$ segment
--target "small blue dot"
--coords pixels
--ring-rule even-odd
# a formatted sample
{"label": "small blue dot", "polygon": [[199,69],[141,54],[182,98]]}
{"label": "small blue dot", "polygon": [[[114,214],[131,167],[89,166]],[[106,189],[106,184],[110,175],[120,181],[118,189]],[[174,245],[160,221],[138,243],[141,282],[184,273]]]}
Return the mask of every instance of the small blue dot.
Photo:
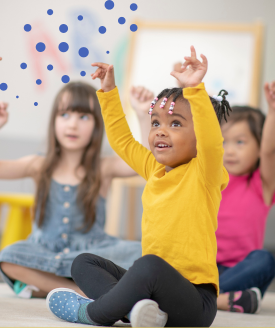
{"label": "small blue dot", "polygon": [[1,83],[0,86],[0,90],[4,91],[7,90],[8,86],[6,83]]}
{"label": "small blue dot", "polygon": [[102,26],[99,27],[99,31],[101,34],[105,34],[106,32],[106,27]]}
{"label": "small blue dot", "polygon": [[136,11],[138,7],[137,4],[133,3],[130,5],[130,9],[133,11]]}
{"label": "small blue dot", "polygon": [[42,83],[41,79],[37,79],[36,82],[37,85],[40,85]]}
{"label": "small blue dot", "polygon": [[34,106],[38,106],[38,102],[36,102],[35,101]]}
{"label": "small blue dot", "polygon": [[49,71],[53,70],[53,64],[52,66],[51,64],[47,66],[47,68]]}
{"label": "small blue dot", "polygon": [[105,8],[109,10],[113,9],[114,7],[114,2],[111,0],[109,0],[105,2]]}
{"label": "small blue dot", "polygon": [[27,68],[27,64],[25,63],[21,63],[20,67],[22,68],[20,69],[26,69]]}
{"label": "small blue dot", "polygon": [[59,45],[59,50],[62,52],[67,52],[69,48],[69,45],[65,42],[61,42]]}
{"label": "small blue dot", "polygon": [[111,53],[109,52],[111,51],[106,51],[107,54]]}
{"label": "small blue dot", "polygon": [[81,71],[80,74],[82,76],[86,76],[86,72],[85,71]]}
{"label": "small blue dot", "polygon": [[121,24],[125,24],[126,20],[124,17],[120,17],[118,20],[118,23]]}
{"label": "small blue dot", "polygon": [[16,97],[17,98],[19,98],[18,94]]}
{"label": "small blue dot", "polygon": [[66,33],[68,30],[68,26],[65,24],[61,24],[63,25],[60,25],[59,29],[61,33]]}
{"label": "small blue dot", "polygon": [[47,12],[48,15],[52,15],[53,14],[53,10],[51,9],[50,8]]}
{"label": "small blue dot", "polygon": [[89,54],[89,50],[85,47],[83,47],[79,49],[79,55],[82,57],[87,57]]}
{"label": "small blue dot", "polygon": [[32,28],[30,24],[27,24],[24,26],[24,30],[27,32],[31,31]]}
{"label": "small blue dot", "polygon": [[63,75],[61,79],[63,83],[68,83],[70,81],[70,77],[67,75]]}
{"label": "small blue dot", "polygon": [[79,15],[78,18],[79,21],[82,21],[83,20],[83,16],[81,15]]}
{"label": "small blue dot", "polygon": [[37,42],[36,49],[38,52],[43,52],[46,48],[45,44],[43,42],[39,42],[38,44]]}
{"label": "small blue dot", "polygon": [[133,32],[137,31],[138,27],[136,24],[132,24],[130,27],[130,30]]}

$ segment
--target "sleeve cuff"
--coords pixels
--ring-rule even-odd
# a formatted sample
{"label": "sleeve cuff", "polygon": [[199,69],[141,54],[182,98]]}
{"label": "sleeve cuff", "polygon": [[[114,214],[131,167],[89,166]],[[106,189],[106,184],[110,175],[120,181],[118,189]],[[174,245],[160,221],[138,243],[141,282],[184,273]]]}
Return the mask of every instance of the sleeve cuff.
{"label": "sleeve cuff", "polygon": [[114,97],[112,96],[117,96],[119,92],[118,93],[118,89],[116,86],[114,89],[108,92],[105,92],[101,89],[99,89],[96,93],[98,97],[98,98],[103,99],[108,99]]}
{"label": "sleeve cuff", "polygon": [[183,88],[183,96],[193,95],[196,91],[197,90],[205,90],[205,86],[203,82],[201,82],[201,83],[194,87]]}

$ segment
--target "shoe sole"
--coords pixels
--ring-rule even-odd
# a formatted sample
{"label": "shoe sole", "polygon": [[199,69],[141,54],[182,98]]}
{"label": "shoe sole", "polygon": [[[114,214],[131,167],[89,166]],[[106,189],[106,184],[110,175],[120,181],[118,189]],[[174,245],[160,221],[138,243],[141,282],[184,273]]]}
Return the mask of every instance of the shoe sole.
{"label": "shoe sole", "polygon": [[69,321],[60,318],[53,314],[50,308],[49,303],[50,297],[56,292],[60,292],[58,291],[62,292],[66,291],[67,292],[72,292],[77,295],[88,300],[91,300],[88,298],[84,297],[78,293],[71,289],[67,288],[57,288],[55,289],[54,289],[50,292],[49,293],[47,296],[46,301],[47,307],[51,314],[56,318],[60,319],[60,320],[68,322]]}
{"label": "shoe sole", "polygon": [[164,327],[167,321],[168,317],[167,313],[164,312],[160,310],[158,305],[155,301],[149,300],[142,300],[138,302],[137,302],[135,306],[133,308],[131,312],[131,317],[130,319],[132,327]]}
{"label": "shoe sole", "polygon": [[258,305],[257,309],[255,313],[256,314],[258,314],[260,312],[261,308],[261,302],[262,298],[261,291],[257,288],[251,288],[251,290],[255,292],[257,297]]}

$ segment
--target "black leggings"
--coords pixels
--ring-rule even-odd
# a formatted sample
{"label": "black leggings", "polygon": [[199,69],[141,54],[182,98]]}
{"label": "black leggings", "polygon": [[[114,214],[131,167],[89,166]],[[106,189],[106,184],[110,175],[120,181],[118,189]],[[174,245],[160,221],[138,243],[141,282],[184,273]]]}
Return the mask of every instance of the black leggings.
{"label": "black leggings", "polygon": [[78,256],[73,262],[71,271],[72,277],[81,290],[90,298],[96,300],[88,305],[87,310],[91,320],[101,325],[112,325],[129,313],[135,304],[142,299],[151,299],[155,301],[159,304],[160,309],[168,314],[168,320],[166,325],[172,327],[194,326],[201,327],[205,326],[209,327],[212,323],[215,317],[217,310],[216,299],[217,299],[215,287],[211,284],[194,285],[164,260],[154,255],[146,255],[135,261],[132,267],[127,271],[110,261],[95,255],[86,253]]}

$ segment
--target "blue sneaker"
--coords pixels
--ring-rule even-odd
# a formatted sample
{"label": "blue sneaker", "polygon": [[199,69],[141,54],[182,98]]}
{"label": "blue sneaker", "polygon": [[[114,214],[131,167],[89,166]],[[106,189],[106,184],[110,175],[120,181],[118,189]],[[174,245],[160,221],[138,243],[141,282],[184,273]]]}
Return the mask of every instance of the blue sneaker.
{"label": "blue sneaker", "polygon": [[[47,297],[46,301],[48,308],[52,314],[60,319],[71,322],[76,323],[84,323],[83,320],[85,318],[79,318],[79,309],[81,305],[86,304],[93,302],[93,300],[84,297],[77,293],[73,290],[65,288],[56,288],[49,293]],[[87,323],[89,322],[84,322]]]}

